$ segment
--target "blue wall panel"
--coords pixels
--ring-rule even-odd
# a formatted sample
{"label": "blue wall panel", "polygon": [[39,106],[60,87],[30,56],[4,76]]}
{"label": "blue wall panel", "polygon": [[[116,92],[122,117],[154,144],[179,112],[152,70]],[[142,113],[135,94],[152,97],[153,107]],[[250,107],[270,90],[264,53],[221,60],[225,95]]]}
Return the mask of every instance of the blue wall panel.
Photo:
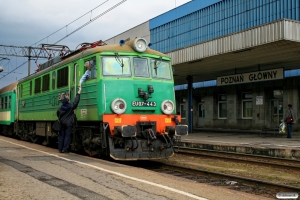
{"label": "blue wall panel", "polygon": [[194,0],[192,1],[174,9],[150,20],[149,27],[150,25],[150,30],[169,22],[184,16],[196,11],[200,9],[208,6],[217,2],[222,1],[220,0]]}
{"label": "blue wall panel", "polygon": [[274,21],[279,19],[286,18],[296,20],[300,20],[299,12],[300,10],[300,0],[215,0],[203,1],[201,0],[194,0],[153,19],[149,21],[150,28],[152,48],[164,52],[169,52],[177,49],[182,48],[229,34]]}

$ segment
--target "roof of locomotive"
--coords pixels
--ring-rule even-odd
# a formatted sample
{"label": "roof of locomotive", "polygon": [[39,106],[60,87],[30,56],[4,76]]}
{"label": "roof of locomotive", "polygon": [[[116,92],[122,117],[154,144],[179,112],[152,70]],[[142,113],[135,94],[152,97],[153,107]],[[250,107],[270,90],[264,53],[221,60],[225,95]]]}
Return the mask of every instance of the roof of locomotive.
{"label": "roof of locomotive", "polygon": [[[134,40],[135,39],[127,41],[124,45],[116,44],[108,45],[98,46],[81,51],[73,55],[69,56],[68,56],[59,62],[47,68],[36,73],[30,75],[19,81],[21,82],[26,81],[52,70],[75,60],[81,59],[83,57],[97,53],[105,52],[120,53],[130,53],[134,52],[140,54],[141,54],[133,49],[133,46]],[[163,57],[168,57],[167,55],[149,48],[149,47],[143,52],[141,53],[146,54],[151,54]]]}
{"label": "roof of locomotive", "polygon": [[15,89],[16,89],[18,82],[19,81],[15,82],[11,84],[0,89],[0,94],[3,94],[14,90]]}

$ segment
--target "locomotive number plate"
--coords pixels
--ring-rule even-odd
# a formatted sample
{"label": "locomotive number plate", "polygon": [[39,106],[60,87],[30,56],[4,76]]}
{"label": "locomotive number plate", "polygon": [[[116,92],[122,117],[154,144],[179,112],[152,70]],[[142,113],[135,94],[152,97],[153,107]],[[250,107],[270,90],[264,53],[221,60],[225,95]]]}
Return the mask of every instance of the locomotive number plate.
{"label": "locomotive number plate", "polygon": [[156,102],[148,102],[136,101],[132,101],[132,106],[135,107],[156,107]]}

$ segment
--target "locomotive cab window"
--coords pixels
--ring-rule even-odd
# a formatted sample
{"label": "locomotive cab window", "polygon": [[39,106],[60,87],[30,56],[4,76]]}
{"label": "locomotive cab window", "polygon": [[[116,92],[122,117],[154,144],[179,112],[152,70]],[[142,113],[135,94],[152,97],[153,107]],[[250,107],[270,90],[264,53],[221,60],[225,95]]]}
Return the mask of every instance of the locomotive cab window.
{"label": "locomotive cab window", "polygon": [[94,58],[90,60],[86,60],[84,63],[85,68],[86,68],[85,70],[89,69],[87,67],[88,65],[90,68],[90,75],[87,80],[96,79],[97,77],[97,69],[96,58]]}
{"label": "locomotive cab window", "polygon": [[103,57],[102,59],[103,75],[106,76],[131,76],[130,63],[130,59],[127,57],[115,56],[117,57]]}
{"label": "locomotive cab window", "polygon": [[149,75],[148,64],[147,59],[138,58],[134,58],[133,60],[134,70],[134,75],[137,77],[149,77]]}
{"label": "locomotive cab window", "polygon": [[162,79],[171,79],[171,73],[170,62],[168,62],[156,59],[151,59],[150,66],[151,66],[152,76],[153,78]]}

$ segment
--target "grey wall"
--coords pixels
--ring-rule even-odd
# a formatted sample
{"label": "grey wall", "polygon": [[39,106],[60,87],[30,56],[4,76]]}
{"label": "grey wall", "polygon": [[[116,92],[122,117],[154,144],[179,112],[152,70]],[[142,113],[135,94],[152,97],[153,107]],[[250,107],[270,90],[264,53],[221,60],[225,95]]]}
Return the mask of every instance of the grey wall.
{"label": "grey wall", "polygon": [[105,43],[110,44],[119,44],[120,39],[121,40],[125,40],[129,38],[132,39],[133,39],[137,37],[141,37],[147,40],[148,43],[150,43],[150,34],[149,27],[149,23],[148,21],[135,27],[124,32],[109,39],[105,41]]}

